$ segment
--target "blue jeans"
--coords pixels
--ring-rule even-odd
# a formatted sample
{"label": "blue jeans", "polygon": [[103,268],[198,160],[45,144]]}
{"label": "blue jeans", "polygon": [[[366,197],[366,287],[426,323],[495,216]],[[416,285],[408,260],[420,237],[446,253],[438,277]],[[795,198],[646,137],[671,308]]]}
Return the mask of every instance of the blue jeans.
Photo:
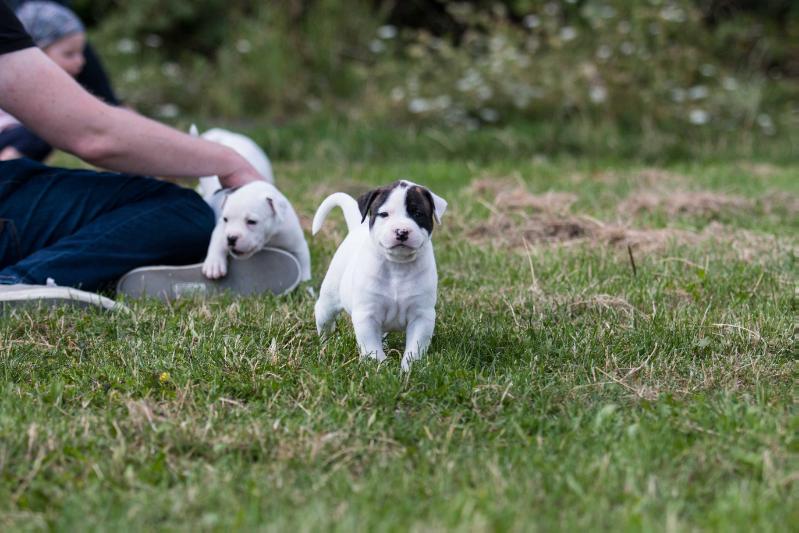
{"label": "blue jeans", "polygon": [[158,264],[175,265],[196,263],[204,258],[215,221],[211,209],[194,191],[151,178],[112,173],[52,168],[27,159],[0,162],[0,284],[44,284],[49,277],[60,285],[92,290],[108,287],[126,272],[141,266]]}

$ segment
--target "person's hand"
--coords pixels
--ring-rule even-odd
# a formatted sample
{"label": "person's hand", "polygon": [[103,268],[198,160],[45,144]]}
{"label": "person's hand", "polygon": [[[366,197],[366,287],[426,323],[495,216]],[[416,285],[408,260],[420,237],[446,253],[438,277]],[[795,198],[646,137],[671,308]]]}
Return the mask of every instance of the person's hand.
{"label": "person's hand", "polygon": [[255,181],[264,181],[266,178],[256,171],[252,166],[245,162],[245,165],[226,175],[219,175],[219,181],[223,188],[234,188],[242,186]]}
{"label": "person's hand", "polygon": [[0,151],[0,161],[6,161],[16,159],[23,157],[23,154],[18,151],[17,149],[12,146],[10,146]]}

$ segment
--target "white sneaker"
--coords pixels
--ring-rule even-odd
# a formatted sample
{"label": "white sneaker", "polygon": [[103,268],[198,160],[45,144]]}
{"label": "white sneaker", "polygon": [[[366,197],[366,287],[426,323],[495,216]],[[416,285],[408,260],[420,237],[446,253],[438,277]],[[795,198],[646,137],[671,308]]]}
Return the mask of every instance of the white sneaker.
{"label": "white sneaker", "polygon": [[182,266],[152,266],[138,268],[124,275],[117,284],[117,294],[132,298],[150,297],[167,301],[171,301],[184,297],[202,297],[226,292],[244,296],[270,293],[276,295],[287,294],[296,288],[301,280],[301,269],[299,261],[291,254],[281,249],[267,247],[247,259],[239,260],[228,260],[228,275],[218,280],[209,280],[202,274],[202,263]]}
{"label": "white sneaker", "polygon": [[109,311],[122,309],[127,310],[125,306],[110,299],[97,294],[68,287],[54,285],[39,285],[16,284],[12,285],[0,285],[0,310],[11,307],[34,306],[38,305],[52,307],[66,305],[70,305],[82,307],[98,307]]}

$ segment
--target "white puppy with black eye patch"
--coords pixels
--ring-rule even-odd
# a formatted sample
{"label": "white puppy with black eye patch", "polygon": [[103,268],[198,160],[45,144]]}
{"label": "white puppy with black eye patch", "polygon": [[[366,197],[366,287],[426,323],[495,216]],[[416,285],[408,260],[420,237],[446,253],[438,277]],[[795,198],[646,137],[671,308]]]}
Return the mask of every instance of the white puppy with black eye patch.
{"label": "white puppy with black eye patch", "polygon": [[202,267],[203,274],[210,279],[217,279],[227,275],[227,260],[228,254],[236,259],[246,259],[267,246],[279,248],[287,251],[297,258],[301,267],[301,281],[310,280],[310,253],[297,215],[289,202],[273,184],[262,181],[249,183],[235,190],[222,190],[218,192],[221,214],[212,234],[206,258]]}
{"label": "white puppy with black eye patch", "polygon": [[344,193],[334,193],[324,200],[315,214],[312,230],[315,235],[330,211],[337,205],[343,210],[349,233],[336,251],[322,284],[315,310],[317,330],[323,338],[333,331],[337,315],[343,310],[350,314],[361,356],[383,361],[385,357],[382,343],[385,332],[405,330],[406,334],[405,349],[401,364],[404,372],[426,352],[434,331],[437,290],[437,273],[431,238],[434,222],[439,222],[447,207],[447,202],[427,189],[409,181],[401,180],[388,186],[369,191],[356,200]]}

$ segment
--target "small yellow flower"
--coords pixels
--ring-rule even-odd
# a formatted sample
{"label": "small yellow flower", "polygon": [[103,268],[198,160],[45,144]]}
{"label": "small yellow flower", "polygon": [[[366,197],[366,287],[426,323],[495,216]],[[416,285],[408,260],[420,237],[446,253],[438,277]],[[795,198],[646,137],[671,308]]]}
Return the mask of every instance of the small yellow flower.
{"label": "small yellow flower", "polygon": [[159,377],[159,382],[163,384],[169,382],[171,378],[170,374],[167,372],[162,372]]}

